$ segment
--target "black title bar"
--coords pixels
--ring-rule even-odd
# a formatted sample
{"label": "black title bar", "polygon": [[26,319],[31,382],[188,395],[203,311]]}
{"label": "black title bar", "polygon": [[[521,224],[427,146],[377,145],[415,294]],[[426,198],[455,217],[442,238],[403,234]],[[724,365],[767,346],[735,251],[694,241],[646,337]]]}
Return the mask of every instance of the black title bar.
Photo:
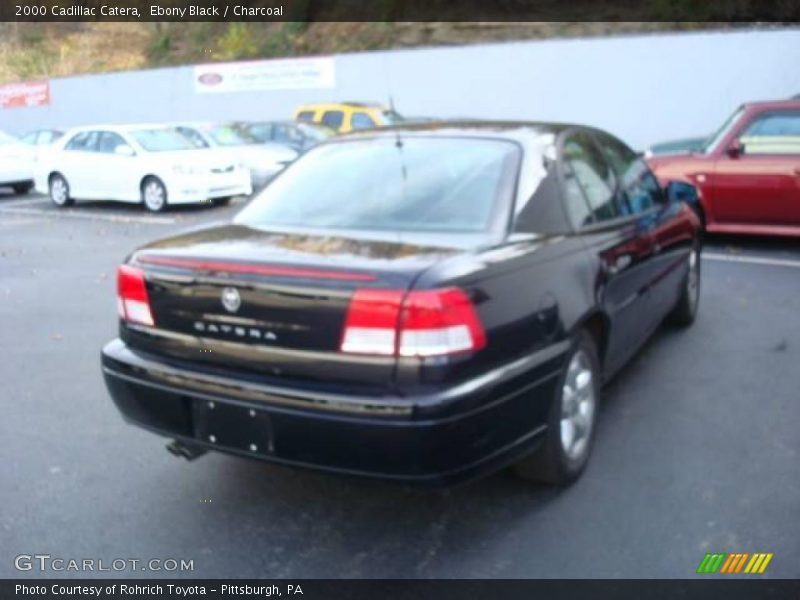
{"label": "black title bar", "polygon": [[654,600],[707,600],[722,598],[727,600],[788,599],[796,600],[800,595],[800,580],[752,580],[714,576],[699,576],[691,580],[192,580],[182,579],[162,580],[84,579],[62,580],[0,580],[0,599],[29,598],[59,600],[84,600],[88,598],[161,600],[195,598],[214,600],[276,598],[301,600],[468,600],[545,599],[596,600],[632,598]]}
{"label": "black title bar", "polygon": [[292,21],[301,22],[374,21],[396,22],[405,21],[495,21],[499,22],[526,21],[557,21],[744,22],[800,22],[800,2],[792,0],[453,0],[128,0],[3,0],[0,4],[0,21]]}

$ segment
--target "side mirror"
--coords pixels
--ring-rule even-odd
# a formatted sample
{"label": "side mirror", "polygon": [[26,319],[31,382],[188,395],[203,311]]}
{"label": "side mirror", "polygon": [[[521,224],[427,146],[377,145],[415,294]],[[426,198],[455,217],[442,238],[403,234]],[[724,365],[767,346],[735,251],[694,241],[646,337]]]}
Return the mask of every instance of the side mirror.
{"label": "side mirror", "polygon": [[744,148],[739,140],[734,140],[731,144],[726,150],[727,156],[733,159],[739,158],[744,152]]}
{"label": "side mirror", "polygon": [[680,181],[669,181],[665,189],[666,195],[670,203],[684,202],[690,204],[696,204],[698,201],[698,193],[697,189],[694,185]]}
{"label": "side mirror", "polygon": [[129,146],[125,144],[121,144],[116,146],[114,150],[114,154],[121,156],[125,156],[130,157],[134,156],[135,154],[134,150]]}

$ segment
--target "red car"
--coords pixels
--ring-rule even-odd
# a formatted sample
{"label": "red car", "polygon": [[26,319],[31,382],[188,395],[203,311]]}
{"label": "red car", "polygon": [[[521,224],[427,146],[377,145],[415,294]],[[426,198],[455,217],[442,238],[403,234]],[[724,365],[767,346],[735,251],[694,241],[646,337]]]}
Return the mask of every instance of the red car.
{"label": "red car", "polygon": [[800,100],[751,103],[741,106],[705,144],[702,150],[682,155],[652,157],[647,162],[662,183],[672,180],[684,180],[696,186],[699,192],[698,210],[708,232],[747,234],[766,234],[800,236]]}

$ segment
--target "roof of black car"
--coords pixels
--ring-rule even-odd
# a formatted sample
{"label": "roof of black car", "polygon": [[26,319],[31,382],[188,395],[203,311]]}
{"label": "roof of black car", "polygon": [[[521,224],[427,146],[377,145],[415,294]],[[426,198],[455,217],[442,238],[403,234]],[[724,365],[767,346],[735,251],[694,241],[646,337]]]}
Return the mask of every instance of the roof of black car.
{"label": "roof of black car", "polygon": [[471,136],[485,136],[512,137],[521,130],[538,133],[552,133],[557,134],[561,131],[570,127],[584,127],[567,123],[512,121],[471,120],[438,120],[429,122],[401,123],[369,129],[359,130],[345,134],[340,137],[369,137],[379,135],[394,135],[399,133],[422,134],[438,134],[450,136],[458,135]]}

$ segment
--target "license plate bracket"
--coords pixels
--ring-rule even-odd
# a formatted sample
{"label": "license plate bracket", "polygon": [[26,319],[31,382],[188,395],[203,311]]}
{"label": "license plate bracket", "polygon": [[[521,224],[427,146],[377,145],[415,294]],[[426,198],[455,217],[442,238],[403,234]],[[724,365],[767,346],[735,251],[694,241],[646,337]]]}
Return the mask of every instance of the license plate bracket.
{"label": "license plate bracket", "polygon": [[274,445],[271,419],[266,411],[228,403],[204,400],[194,400],[193,407],[194,432],[196,439],[222,447],[254,454],[274,454]]}

